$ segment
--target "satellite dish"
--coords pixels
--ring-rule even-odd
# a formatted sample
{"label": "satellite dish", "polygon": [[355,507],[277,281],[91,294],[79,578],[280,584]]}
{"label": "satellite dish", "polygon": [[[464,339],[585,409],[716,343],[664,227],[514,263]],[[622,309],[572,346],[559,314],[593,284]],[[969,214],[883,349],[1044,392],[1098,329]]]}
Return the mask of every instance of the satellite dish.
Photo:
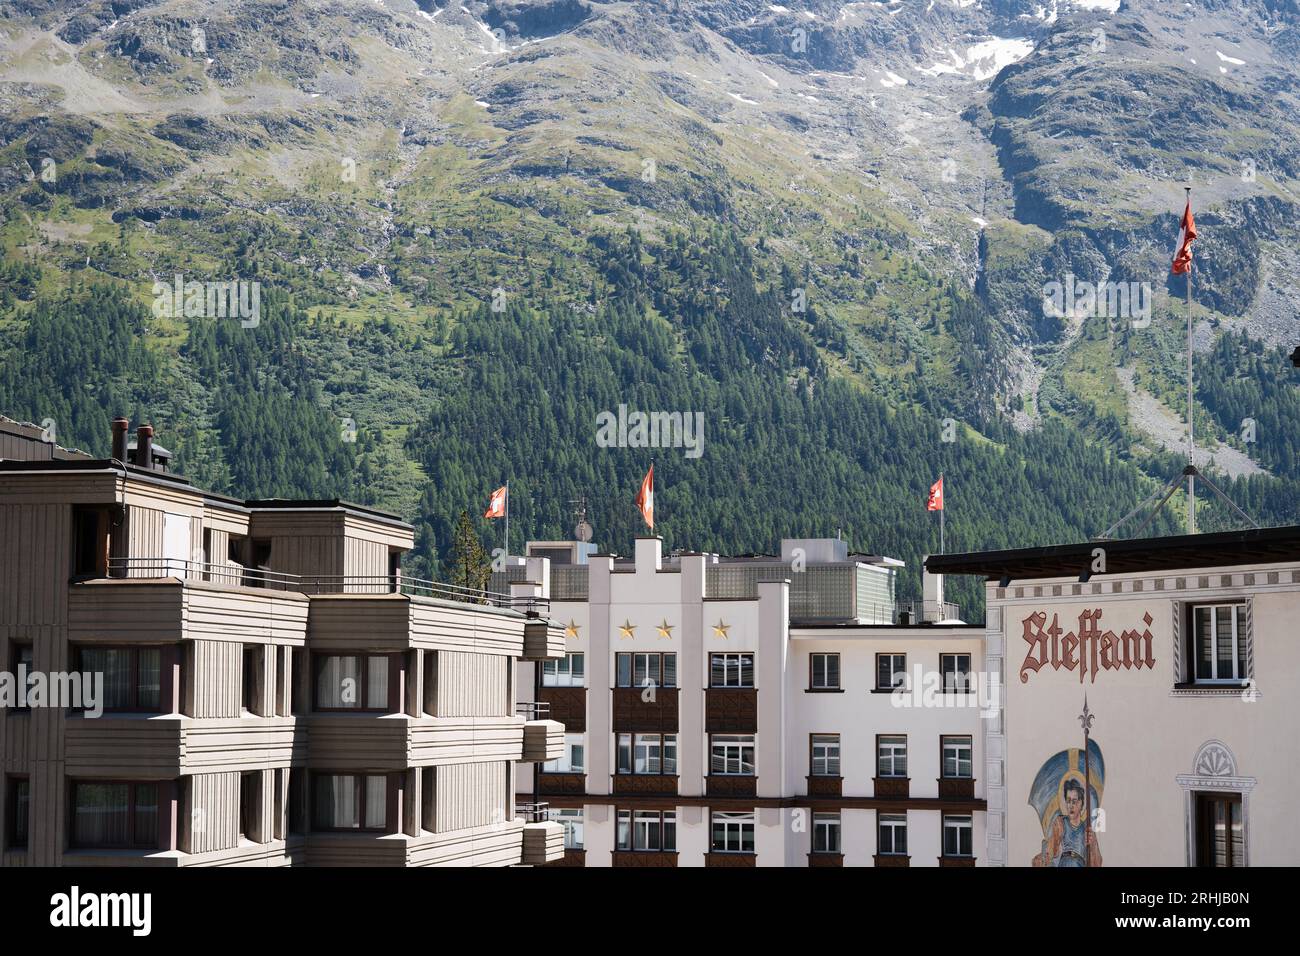
{"label": "satellite dish", "polygon": [[588,542],[592,539],[593,531],[592,526],[584,520],[580,520],[575,527],[574,532],[576,539],[581,542]]}

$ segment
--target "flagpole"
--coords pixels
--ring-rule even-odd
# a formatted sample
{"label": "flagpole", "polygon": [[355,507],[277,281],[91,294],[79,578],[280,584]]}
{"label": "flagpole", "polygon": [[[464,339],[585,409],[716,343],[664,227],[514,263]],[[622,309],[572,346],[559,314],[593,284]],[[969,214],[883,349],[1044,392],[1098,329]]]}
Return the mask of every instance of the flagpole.
{"label": "flagpole", "polygon": [[509,488],[508,479],[505,484],[506,493],[505,494],[505,522],[504,527],[505,541],[504,556],[509,559],[509,509],[510,505]]}
{"label": "flagpole", "polygon": [[[1187,328],[1187,369],[1186,373],[1188,434],[1188,463],[1187,480],[1188,484],[1187,521],[1189,534],[1196,534],[1195,488],[1193,378],[1192,338],[1193,334],[1192,301],[1192,263],[1189,258],[1188,264],[1186,292]],[[1186,208],[1190,209],[1190,197],[1191,185],[1185,187],[1187,204]]]}
{"label": "flagpole", "polygon": [[941,499],[943,507],[940,508],[941,542],[940,554],[945,554],[944,536],[946,503],[946,487],[944,483],[944,476],[941,471],[940,481]]}

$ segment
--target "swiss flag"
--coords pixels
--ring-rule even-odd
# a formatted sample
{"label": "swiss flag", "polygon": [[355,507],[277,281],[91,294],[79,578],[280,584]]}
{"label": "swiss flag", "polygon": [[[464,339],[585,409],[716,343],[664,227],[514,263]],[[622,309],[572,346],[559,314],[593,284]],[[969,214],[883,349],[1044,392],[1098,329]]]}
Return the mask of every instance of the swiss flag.
{"label": "swiss flag", "polygon": [[654,525],[654,467],[653,462],[642,482],[636,500],[637,507],[649,528],[653,529]]}
{"label": "swiss flag", "polygon": [[491,496],[490,502],[487,510],[484,514],[484,518],[495,518],[504,517],[506,513],[507,486],[502,486],[494,491]]}
{"label": "swiss flag", "polygon": [[944,509],[943,494],[943,476],[930,487],[927,503],[927,510],[932,511],[941,511]]}
{"label": "swiss flag", "polygon": [[1191,244],[1197,236],[1193,215],[1190,206],[1190,199],[1188,201],[1181,221],[1176,253],[1173,260],[1171,270],[1173,274],[1185,274],[1190,272],[1192,259]]}

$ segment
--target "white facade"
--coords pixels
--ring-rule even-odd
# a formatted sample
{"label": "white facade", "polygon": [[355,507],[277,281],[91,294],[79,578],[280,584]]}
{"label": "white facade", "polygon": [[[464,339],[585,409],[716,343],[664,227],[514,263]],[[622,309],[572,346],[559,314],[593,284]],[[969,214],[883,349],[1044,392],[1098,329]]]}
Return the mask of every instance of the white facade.
{"label": "white facade", "polygon": [[[960,624],[904,627],[846,622],[791,623],[790,589],[802,571],[791,567],[788,581],[759,582],[754,597],[721,600],[707,595],[707,570],[720,562],[715,555],[686,554],[667,564],[658,538],[641,538],[630,566],[598,554],[588,559],[587,601],[552,600],[550,618],[567,628],[567,648],[582,661],[544,677],[533,663],[521,665],[517,682],[520,698],[548,700],[557,721],[568,707],[570,743],[580,746],[582,773],[537,774],[535,795],[525,775],[517,783],[522,798],[546,801],[573,826],[581,810],[581,853],[570,853],[570,865],[726,866],[872,865],[878,852],[878,814],[890,813],[906,821],[906,850],[884,864],[935,866],[941,861],[945,811],[955,828],[968,822],[970,849],[958,865],[983,865],[983,722],[973,694],[948,697],[967,706],[896,707],[893,694],[877,691],[877,654],[904,655],[907,673],[938,674],[941,654],[959,654],[972,675],[982,670],[982,629]],[[619,812],[635,830],[635,813],[671,813],[674,851],[635,849],[635,834],[619,848]],[[971,779],[954,783],[940,799],[941,738],[969,739]],[[712,687],[711,662],[713,654],[752,655],[753,687]],[[906,737],[907,778],[876,784],[878,735]],[[653,767],[652,748],[634,735],[665,727],[673,728],[676,774],[621,773]],[[838,736],[838,772],[810,782],[812,735]],[[838,687],[812,689],[813,655],[835,655]],[[636,668],[631,687],[620,687],[619,655],[672,655],[672,679],[666,663],[624,662],[624,677]],[[719,760],[734,754],[738,769],[747,769],[752,745],[753,774],[711,775],[715,745]],[[827,852],[812,857],[814,827],[828,828],[832,815],[839,825],[838,841],[828,835]],[[741,852],[724,852],[714,845],[715,830],[726,827],[738,836]],[[540,586],[552,576],[533,558],[528,575]],[[738,730],[716,731],[723,713],[734,716]],[[657,682],[647,688],[643,671],[660,666]],[[624,747],[625,766],[620,768],[619,733],[633,734]],[[817,567],[816,550],[804,550],[808,569]],[[661,816],[659,833],[644,842],[667,842]],[[716,814],[752,814],[752,822],[736,817],[713,819]],[[668,746],[661,743],[661,771]]]}

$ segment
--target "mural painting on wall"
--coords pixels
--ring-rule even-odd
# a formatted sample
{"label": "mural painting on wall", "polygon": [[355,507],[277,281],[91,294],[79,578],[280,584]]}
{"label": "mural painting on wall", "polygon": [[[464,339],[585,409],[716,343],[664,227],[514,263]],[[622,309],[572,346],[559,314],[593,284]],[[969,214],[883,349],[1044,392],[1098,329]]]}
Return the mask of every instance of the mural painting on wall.
{"label": "mural painting on wall", "polygon": [[1071,748],[1057,752],[1044,762],[1034,779],[1028,802],[1038,816],[1043,833],[1042,850],[1031,859],[1032,867],[1097,867],[1102,865],[1097,833],[1105,776],[1104,762],[1099,744],[1089,739],[1083,748]]}

